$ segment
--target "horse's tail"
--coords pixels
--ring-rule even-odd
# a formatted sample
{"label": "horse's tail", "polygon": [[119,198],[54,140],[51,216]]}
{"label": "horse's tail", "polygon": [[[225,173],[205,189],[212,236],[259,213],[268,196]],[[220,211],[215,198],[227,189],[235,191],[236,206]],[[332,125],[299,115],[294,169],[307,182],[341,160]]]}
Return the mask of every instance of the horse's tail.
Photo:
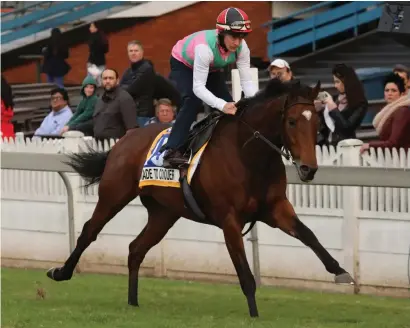
{"label": "horse's tail", "polygon": [[96,183],[100,182],[102,176],[106,165],[106,163],[110,150],[103,152],[96,151],[90,148],[89,147],[89,152],[75,153],[68,155],[70,160],[65,163],[73,168],[87,183],[83,186],[86,188]]}

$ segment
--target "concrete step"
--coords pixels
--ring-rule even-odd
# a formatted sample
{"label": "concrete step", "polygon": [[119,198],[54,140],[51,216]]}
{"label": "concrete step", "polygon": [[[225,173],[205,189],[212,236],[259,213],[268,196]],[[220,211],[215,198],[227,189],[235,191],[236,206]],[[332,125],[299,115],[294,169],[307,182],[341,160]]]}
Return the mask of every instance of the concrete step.
{"label": "concrete step", "polygon": [[[43,95],[49,95],[51,91],[55,86],[53,85],[52,87],[36,88],[30,88],[12,89],[13,96],[17,97],[18,96],[20,97],[38,95],[36,96]],[[66,87],[65,89],[68,93],[70,95],[79,95],[82,87],[80,86],[76,86],[72,87]]]}
{"label": "concrete step", "polygon": [[380,51],[366,52],[368,51],[362,52],[352,52],[349,50],[345,52],[337,52],[330,54],[326,55],[329,56],[352,57],[357,56],[364,57],[372,59],[376,57],[404,57],[409,55],[410,53],[410,49],[407,51]]}
{"label": "concrete step", "polygon": [[306,76],[330,76],[331,78],[332,66],[328,67],[298,67],[293,69],[293,71],[295,75]]}
{"label": "concrete step", "polygon": [[[26,107],[28,106],[38,108],[46,108],[50,107],[50,95],[48,94],[46,95],[33,96],[19,97],[15,98],[14,101],[16,107]],[[83,97],[79,95],[77,96],[69,96],[70,105],[77,106],[80,102],[82,98]]]}
{"label": "concrete step", "polygon": [[[350,59],[346,58],[342,60],[341,59],[337,59],[317,60],[316,63],[317,64],[324,66],[332,66],[341,63],[341,61],[347,65],[348,65],[352,66],[356,68],[363,67],[384,67],[393,66],[397,64],[397,59],[389,57],[390,58],[378,59],[361,58],[355,59]],[[406,58],[405,62],[410,63],[410,58]]]}
{"label": "concrete step", "polygon": [[17,90],[30,88],[33,89],[50,88],[54,86],[54,84],[50,83],[30,83],[28,84],[13,84],[11,85],[12,91]]}

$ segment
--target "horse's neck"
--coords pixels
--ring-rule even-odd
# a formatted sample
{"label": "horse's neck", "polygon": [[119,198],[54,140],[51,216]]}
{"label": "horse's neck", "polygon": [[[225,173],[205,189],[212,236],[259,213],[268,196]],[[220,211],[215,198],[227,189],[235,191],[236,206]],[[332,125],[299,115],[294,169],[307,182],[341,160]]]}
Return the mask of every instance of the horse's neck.
{"label": "horse's neck", "polygon": [[[240,139],[249,138],[253,133],[253,131],[256,131],[273,143],[277,143],[280,139],[281,127],[282,119],[280,111],[275,109],[271,112],[267,113],[268,109],[262,108],[255,108],[245,112],[241,119],[239,124],[243,125],[240,130]],[[277,104],[274,108],[278,108]]]}
{"label": "horse's neck", "polygon": [[241,154],[242,160],[248,168],[254,171],[264,171],[269,169],[270,164],[279,154],[260,138],[256,138],[255,132],[259,133],[264,137],[277,146],[280,147],[281,138],[280,134],[281,124],[281,116],[279,112],[268,115],[264,115],[256,109],[253,113],[247,113],[237,122],[238,140],[239,153]]}

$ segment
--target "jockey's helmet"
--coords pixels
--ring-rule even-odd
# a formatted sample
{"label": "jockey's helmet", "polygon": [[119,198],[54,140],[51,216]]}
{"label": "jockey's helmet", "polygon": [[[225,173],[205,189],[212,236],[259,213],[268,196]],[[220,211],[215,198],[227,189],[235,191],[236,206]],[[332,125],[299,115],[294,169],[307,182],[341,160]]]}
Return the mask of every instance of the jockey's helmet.
{"label": "jockey's helmet", "polygon": [[242,10],[238,8],[230,7],[220,13],[217,18],[216,26],[219,33],[223,32],[231,34],[246,34],[252,32],[251,23],[249,19],[247,14]]}

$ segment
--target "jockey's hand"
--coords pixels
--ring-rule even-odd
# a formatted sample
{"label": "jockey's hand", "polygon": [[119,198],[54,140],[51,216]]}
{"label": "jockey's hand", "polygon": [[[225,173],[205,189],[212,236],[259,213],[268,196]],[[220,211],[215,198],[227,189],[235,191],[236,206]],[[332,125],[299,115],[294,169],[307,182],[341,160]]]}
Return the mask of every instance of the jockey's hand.
{"label": "jockey's hand", "polygon": [[222,111],[226,114],[235,115],[235,114],[237,110],[237,109],[235,105],[235,103],[231,102],[229,102],[224,105],[226,106],[224,106]]}

